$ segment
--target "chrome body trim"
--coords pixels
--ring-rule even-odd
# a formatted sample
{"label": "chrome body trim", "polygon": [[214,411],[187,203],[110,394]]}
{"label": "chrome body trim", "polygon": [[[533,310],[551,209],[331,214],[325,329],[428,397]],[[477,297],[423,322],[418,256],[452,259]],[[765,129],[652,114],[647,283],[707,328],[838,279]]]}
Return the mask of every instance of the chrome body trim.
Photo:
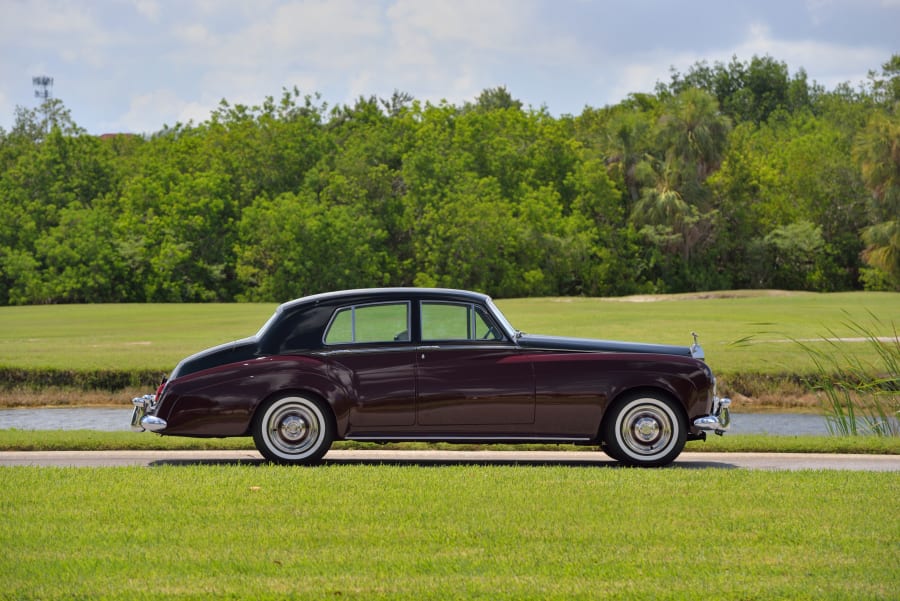
{"label": "chrome body trim", "polygon": [[307,354],[320,357],[355,355],[360,354],[375,354],[432,351],[447,350],[451,351],[456,350],[486,350],[495,351],[499,349],[511,350],[517,350],[517,347],[506,341],[498,341],[494,343],[480,344],[457,344],[453,343],[443,344],[412,344],[400,346],[343,348],[311,352]]}

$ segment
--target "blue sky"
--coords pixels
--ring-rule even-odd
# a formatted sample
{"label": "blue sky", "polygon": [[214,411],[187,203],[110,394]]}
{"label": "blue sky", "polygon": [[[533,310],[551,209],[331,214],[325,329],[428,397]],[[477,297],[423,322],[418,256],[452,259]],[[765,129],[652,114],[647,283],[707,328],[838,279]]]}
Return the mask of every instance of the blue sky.
{"label": "blue sky", "polygon": [[54,78],[52,93],[69,108],[75,121],[90,133],[125,132],[150,133],[177,122],[204,121],[223,97],[231,103],[255,104],[295,86],[304,94],[318,92],[329,105],[350,103],[360,95],[388,97],[397,89],[424,101],[461,103],[475,98],[483,89],[502,85],[529,107],[545,106],[553,114],[579,114],[586,105],[596,107],[617,103],[631,92],[651,92],[656,81],[668,81],[671,67],[684,72],[697,61],[748,61],[755,55],[768,55],[787,64],[792,74],[802,67],[810,78],[830,89],[844,81],[856,86],[900,49],[900,0],[762,0],[743,2],[724,0],[630,0],[625,2],[567,0],[0,0],[0,128],[11,128],[16,106],[36,107],[31,77],[44,74]]}

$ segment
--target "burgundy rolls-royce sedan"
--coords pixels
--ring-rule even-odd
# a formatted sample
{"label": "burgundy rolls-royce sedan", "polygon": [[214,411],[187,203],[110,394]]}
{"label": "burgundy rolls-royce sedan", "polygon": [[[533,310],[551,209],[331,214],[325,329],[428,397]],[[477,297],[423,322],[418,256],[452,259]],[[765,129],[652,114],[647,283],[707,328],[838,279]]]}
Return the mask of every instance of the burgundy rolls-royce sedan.
{"label": "burgundy rolls-royce sedan", "polygon": [[600,446],[610,457],[632,466],[660,466],[674,461],[689,440],[703,440],[709,430],[721,434],[729,427],[729,400],[717,398],[714,375],[704,362],[699,345],[672,346],[531,335],[515,330],[486,294],[457,290],[404,288],[384,288],[335,292],[310,296],[282,304],[255,336],[211,348],[182,360],[156,392],[133,400],[132,429],[176,436],[205,437],[252,436],[260,453],[270,461],[294,465],[320,461],[334,440],[378,441],[433,441],[479,443],[569,443]]}

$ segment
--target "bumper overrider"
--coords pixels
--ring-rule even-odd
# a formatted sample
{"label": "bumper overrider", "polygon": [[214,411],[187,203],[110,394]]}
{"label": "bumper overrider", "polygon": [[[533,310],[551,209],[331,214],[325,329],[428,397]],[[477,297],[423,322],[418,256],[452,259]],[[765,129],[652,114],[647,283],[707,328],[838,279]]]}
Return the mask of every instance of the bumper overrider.
{"label": "bumper overrider", "polygon": [[713,414],[699,417],[693,420],[693,425],[700,430],[711,431],[718,435],[724,434],[729,428],[731,423],[730,410],[731,400],[727,398],[720,398],[716,396],[713,403]]}
{"label": "bumper overrider", "polygon": [[137,397],[132,400],[134,407],[131,422],[131,429],[137,432],[149,431],[156,432],[163,430],[167,427],[166,421],[160,418],[150,414],[155,408],[156,395],[149,394]]}

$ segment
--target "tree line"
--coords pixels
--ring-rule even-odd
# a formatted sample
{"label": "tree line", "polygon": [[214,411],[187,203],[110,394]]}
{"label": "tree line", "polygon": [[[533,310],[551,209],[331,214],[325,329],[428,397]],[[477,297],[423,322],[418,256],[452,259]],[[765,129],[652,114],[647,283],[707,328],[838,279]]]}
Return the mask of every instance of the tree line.
{"label": "tree line", "polygon": [[390,98],[360,97],[354,104],[330,107],[318,97],[290,89],[255,106],[221,103],[205,122],[166,126],[152,135],[93,136],[80,129],[60,99],[50,99],[36,109],[18,107],[11,131],[0,130],[0,305],[91,302],[281,301],[319,291],[355,287],[409,285],[472,288],[500,297],[555,295],[615,295],[751,288],[900,290],[900,55],[895,55],[858,88],[845,83],[829,91],[769,56],[709,65],[702,61],[645,94],[633,94],[618,104],[554,118],[545,108],[526,108],[503,87],[489,89],[463,105],[423,103],[399,91]]}

